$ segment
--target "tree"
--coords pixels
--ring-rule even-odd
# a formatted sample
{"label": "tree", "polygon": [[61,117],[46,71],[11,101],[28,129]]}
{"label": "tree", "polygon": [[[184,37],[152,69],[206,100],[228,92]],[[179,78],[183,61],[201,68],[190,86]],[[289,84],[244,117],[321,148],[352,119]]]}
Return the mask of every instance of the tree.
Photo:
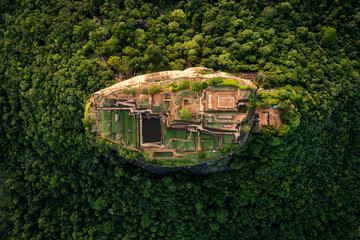
{"label": "tree", "polygon": [[158,45],[152,44],[148,46],[144,54],[144,59],[147,63],[152,64],[155,66],[156,66],[161,63],[161,62],[163,59],[163,54],[161,49]]}
{"label": "tree", "polygon": [[184,90],[189,88],[190,87],[190,83],[189,80],[185,79],[181,80],[181,81],[179,85],[178,90]]}
{"label": "tree", "polygon": [[176,82],[172,82],[170,85],[170,91],[174,92],[178,91],[179,87],[177,83]]}
{"label": "tree", "polygon": [[177,9],[173,11],[170,16],[171,16],[171,17],[174,21],[179,23],[180,25],[185,26],[187,25],[186,15],[183,11],[182,9]]}
{"label": "tree", "polygon": [[125,56],[120,57],[118,56],[111,56],[108,60],[109,65],[111,69],[115,72],[120,72],[126,74],[128,74],[130,71],[130,62],[129,57]]}
{"label": "tree", "polygon": [[196,92],[200,92],[205,88],[206,88],[207,85],[206,82],[202,82],[194,81],[196,82],[192,82],[191,85],[191,90]]}
{"label": "tree", "polygon": [[185,108],[180,109],[179,112],[180,117],[185,120],[191,120],[192,118],[192,113],[189,109],[185,107]]}
{"label": "tree", "polygon": [[186,63],[186,60],[182,58],[178,59],[176,59],[175,62],[170,62],[170,66],[172,70],[183,70]]}
{"label": "tree", "polygon": [[321,29],[320,34],[321,39],[319,44],[325,47],[329,47],[335,44],[337,40],[337,35],[336,30],[335,28],[323,26]]}
{"label": "tree", "polygon": [[262,87],[265,89],[271,89],[271,87],[270,83],[266,82],[262,84]]}
{"label": "tree", "polygon": [[[1,239],[238,239],[240,235],[245,239],[358,239],[360,222],[359,184],[360,122],[359,65],[359,32],[357,27],[360,17],[356,1],[322,1],[321,5],[310,1],[218,1],[182,0],[175,6],[168,1],[102,0],[80,1],[26,1],[0,0],[0,165]],[[110,56],[128,57],[131,69],[138,74],[171,69],[182,69],[189,65],[210,67],[223,71],[230,67],[234,73],[261,69],[270,85],[280,90],[289,83],[292,88],[285,88],[292,96],[282,91],[268,99],[258,92],[258,102],[270,107],[276,104],[283,109],[280,127],[264,127],[263,133],[251,135],[244,147],[234,146],[229,171],[205,176],[191,176],[181,173],[157,177],[129,164],[137,155],[126,148],[111,146],[108,141],[98,141],[81,122],[85,104],[91,94],[115,83],[113,71],[109,71],[100,63],[96,52],[108,60]],[[174,130],[165,140],[169,145],[191,149],[199,145],[209,157],[214,153],[206,146],[219,145],[227,139],[201,137],[198,142],[192,133],[191,142],[172,141],[171,138],[183,139],[183,131]],[[137,130],[133,116],[119,114],[121,120],[117,124],[131,125],[133,132]],[[207,157],[199,151],[191,163],[203,162]],[[161,158],[155,164],[178,164]],[[125,133],[116,134],[125,140],[134,134]],[[112,129],[117,127],[113,121],[103,124]],[[320,32],[322,26],[332,26],[329,31]],[[295,109],[284,109],[289,102],[295,105]],[[101,24],[93,22],[94,14],[101,20]],[[187,160],[188,152],[184,152],[183,165]]]}
{"label": "tree", "polygon": [[159,94],[162,89],[162,87],[160,85],[156,84],[154,85],[149,89],[149,93],[152,95]]}

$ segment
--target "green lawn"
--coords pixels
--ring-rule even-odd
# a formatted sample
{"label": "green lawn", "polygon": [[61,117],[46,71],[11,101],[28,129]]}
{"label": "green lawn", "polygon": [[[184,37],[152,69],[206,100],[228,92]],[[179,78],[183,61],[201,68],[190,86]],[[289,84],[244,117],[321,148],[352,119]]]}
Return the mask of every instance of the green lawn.
{"label": "green lawn", "polygon": [[[187,140],[188,136],[188,132],[184,130],[176,130],[176,138],[178,139]],[[186,151],[186,142],[184,141],[177,141],[176,146],[177,151]]]}
{"label": "green lawn", "polygon": [[120,142],[122,138],[122,133],[117,133],[115,137],[115,141],[116,141]]}
{"label": "green lawn", "polygon": [[192,133],[191,136],[190,140],[187,143],[187,150],[190,151],[195,151],[196,149],[196,143],[197,133]]}
{"label": "green lawn", "polygon": [[185,154],[187,155],[185,155],[183,156],[179,157],[175,160],[180,161],[188,160],[193,161],[197,159],[197,155],[195,154],[187,154],[185,153],[187,152],[177,152],[180,154]]}
{"label": "green lawn", "polygon": [[[111,132],[121,132],[122,128],[121,130],[121,117],[122,119],[121,111],[119,110],[114,110],[116,111],[112,111],[111,114],[112,115],[111,118]],[[117,113],[119,116],[119,121],[117,122],[115,122],[115,117]]]}
{"label": "green lawn", "polygon": [[214,147],[214,139],[203,139],[203,146],[204,150],[213,149]]}
{"label": "green lawn", "polygon": [[149,107],[149,103],[148,99],[144,99],[137,101],[137,107],[142,108],[148,108]]}
{"label": "green lawn", "polygon": [[154,152],[153,156],[156,157],[172,157],[173,156],[172,152]]}
{"label": "green lawn", "polygon": [[203,149],[206,150],[217,148],[218,148],[219,142],[219,137],[211,135],[206,134],[202,134],[200,135],[202,142],[203,140],[202,145]]}
{"label": "green lawn", "polygon": [[110,135],[110,125],[109,121],[110,117],[110,112],[109,110],[106,110],[98,112],[100,113],[101,123],[101,132],[103,132],[103,134],[107,137],[111,136]]}
{"label": "green lawn", "polygon": [[186,149],[186,142],[184,141],[177,141],[176,146],[176,150],[179,151],[185,151]]}
{"label": "green lawn", "polygon": [[220,157],[221,155],[220,151],[218,150],[214,150],[210,151],[205,151],[206,153],[206,157],[207,159],[212,158]]}
{"label": "green lawn", "polygon": [[218,148],[220,147],[220,141],[219,137],[215,137],[215,148],[219,149]]}
{"label": "green lawn", "polygon": [[[174,136],[174,131],[170,129],[167,129],[165,133],[166,137],[166,143],[167,145]],[[170,148],[174,146],[174,143],[172,142],[169,147]]]}
{"label": "green lawn", "polygon": [[131,117],[132,125],[132,131],[131,135],[132,137],[132,141],[131,145],[134,147],[138,146],[137,145],[137,122],[136,117]]}
{"label": "green lawn", "polygon": [[[123,111],[124,127],[124,140],[126,144],[126,145],[136,147],[137,145],[137,125],[136,118],[132,116],[129,116],[129,112],[127,111]],[[133,131],[128,131],[131,130]]]}
{"label": "green lawn", "polygon": [[224,134],[223,139],[224,144],[230,144],[233,139],[234,141],[234,135],[225,135]]}
{"label": "green lawn", "polygon": [[223,124],[221,123],[207,123],[206,125],[211,128],[218,129],[223,129]]}
{"label": "green lawn", "polygon": [[127,111],[123,111],[124,123],[124,140],[126,144],[126,145],[130,145],[131,133],[127,130],[130,130],[130,117]]}
{"label": "green lawn", "polygon": [[180,139],[187,140],[188,136],[188,133],[184,130],[176,130],[176,138]]}

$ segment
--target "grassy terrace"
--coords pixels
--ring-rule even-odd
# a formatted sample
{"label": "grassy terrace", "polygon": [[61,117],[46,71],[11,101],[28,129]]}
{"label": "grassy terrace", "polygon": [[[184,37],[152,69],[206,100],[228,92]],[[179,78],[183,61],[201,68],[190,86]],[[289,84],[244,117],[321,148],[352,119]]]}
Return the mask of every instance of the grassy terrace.
{"label": "grassy terrace", "polygon": [[[176,156],[169,157],[168,153],[154,153],[153,158],[154,156],[156,164],[165,165],[172,165],[177,166],[184,165],[192,163],[193,164],[209,161],[210,160],[221,156],[221,152],[218,150],[221,148],[220,141],[221,136],[217,136],[201,133],[199,139],[197,133],[191,133],[185,130],[170,129],[166,129],[164,135],[163,142],[167,149],[171,150],[175,150],[176,154],[184,155],[175,157]],[[234,135],[223,135],[223,144],[231,144],[234,139]],[[199,158],[197,153],[193,153],[200,150],[204,152],[206,156],[205,159]],[[200,141],[200,145],[201,149],[198,148],[198,141]]]}
{"label": "grassy terrace", "polygon": [[223,139],[224,144],[231,144],[234,139],[234,136],[232,135],[225,135],[224,134]]}
{"label": "grassy terrace", "polygon": [[[172,159],[166,156],[168,154],[160,154],[160,156],[156,154],[154,157],[154,159],[150,161],[153,164],[161,166],[171,166],[169,167],[176,166],[183,166],[197,164],[205,163],[222,156],[220,152],[221,151],[217,151],[212,150],[208,151],[204,151],[207,157],[203,158],[199,158],[197,154],[195,153],[190,154],[186,154],[185,156],[174,158]],[[185,152],[179,152],[180,154]]]}
{"label": "grassy terrace", "polygon": [[[164,148],[152,150],[150,154],[155,161],[162,165],[168,165],[168,162],[172,162],[177,165],[181,165],[194,164],[208,161],[220,157],[222,145],[232,144],[234,137],[233,135],[212,135],[204,133],[191,133],[184,129],[167,129],[163,122],[162,129],[162,141]],[[126,147],[137,147],[137,122],[136,117],[130,116],[128,111],[118,110],[104,110],[99,112],[100,118],[100,131],[103,137],[110,139]],[[225,124],[230,124],[237,117],[237,112],[212,112],[206,117],[205,126],[215,129],[223,129]],[[213,91],[232,91],[240,88],[241,98],[248,99],[251,95],[251,89],[246,86],[241,86],[236,80],[230,79],[223,79],[221,83],[212,83],[207,87]],[[176,91],[162,93],[172,97],[175,111],[177,115],[184,98],[197,99],[198,94],[191,89],[189,89],[190,85],[185,88],[180,88],[181,83]],[[169,102],[158,101],[151,107],[154,113],[166,112],[169,108]],[[136,100],[137,107],[146,108],[150,106],[148,98]],[[189,122],[177,120],[172,124],[189,124]],[[103,106],[109,105],[107,98]],[[227,115],[224,119],[223,115]]]}
{"label": "grassy terrace", "polygon": [[[99,112],[101,124],[100,122],[100,130],[104,135],[104,136],[120,143],[121,143],[123,139],[126,146],[137,147],[137,122],[135,117],[129,115],[128,111],[116,110],[104,110]],[[116,122],[116,115],[118,115],[118,122]]]}
{"label": "grassy terrace", "polygon": [[220,147],[219,140],[219,136],[215,136],[202,133],[200,135],[202,149],[204,150],[208,150],[217,149]]}

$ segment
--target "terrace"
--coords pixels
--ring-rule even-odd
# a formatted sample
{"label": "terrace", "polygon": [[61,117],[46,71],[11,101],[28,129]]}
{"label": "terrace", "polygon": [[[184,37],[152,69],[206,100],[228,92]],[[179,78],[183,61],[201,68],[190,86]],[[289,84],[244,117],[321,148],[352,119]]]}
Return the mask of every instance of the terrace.
{"label": "terrace", "polygon": [[[248,108],[251,91],[240,89],[240,85],[245,81],[234,78],[227,81],[231,85],[212,85],[207,87],[200,92],[195,92],[189,89],[184,89],[177,91],[170,91],[168,86],[172,81],[166,80],[161,82],[139,81],[135,79],[119,85],[123,87],[117,91],[112,87],[94,94],[91,100],[92,106],[89,113],[96,122],[93,132],[107,140],[137,151],[145,151],[151,159],[174,159],[190,161],[199,161],[203,158],[209,159],[221,156],[219,149],[223,146],[237,142],[240,135],[240,125],[248,117]],[[143,90],[159,84],[162,86],[160,91],[152,95],[148,94]],[[190,118],[185,118],[180,113],[183,108],[191,113]],[[190,83],[194,81],[199,81],[199,78],[189,79]],[[204,153],[198,155],[199,151]]]}

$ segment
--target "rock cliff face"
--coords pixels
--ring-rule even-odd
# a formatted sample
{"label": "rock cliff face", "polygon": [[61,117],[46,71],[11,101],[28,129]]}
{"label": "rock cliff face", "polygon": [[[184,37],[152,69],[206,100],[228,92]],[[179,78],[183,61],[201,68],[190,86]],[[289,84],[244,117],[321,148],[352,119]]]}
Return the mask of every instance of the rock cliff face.
{"label": "rock cliff face", "polygon": [[224,166],[229,162],[229,155],[221,150],[235,144],[243,145],[246,141],[251,127],[255,109],[256,92],[257,88],[250,78],[254,80],[254,75],[245,74],[247,79],[241,78],[241,74],[235,75],[223,72],[216,72],[208,68],[198,67],[180,71],[167,71],[148,74],[134,77],[94,93],[88,101],[86,113],[93,124],[92,129],[93,133],[108,141],[118,145],[141,153],[145,158],[132,161],[134,164],[157,173],[166,173],[185,169],[195,173],[209,173],[228,169]]}
{"label": "rock cliff face", "polygon": [[140,87],[145,83],[153,82],[158,81],[172,80],[187,79],[194,79],[207,80],[216,77],[230,78],[239,81],[240,85],[248,86],[252,88],[256,89],[256,87],[252,81],[248,79],[244,79],[249,77],[246,73],[244,78],[229,73],[221,72],[214,72],[212,69],[203,67],[192,67],[194,68],[189,68],[183,71],[178,70],[174,71],[165,71],[153,73],[137,76],[113,85],[107,88],[94,93],[93,95],[106,95],[111,93],[125,88]]}

